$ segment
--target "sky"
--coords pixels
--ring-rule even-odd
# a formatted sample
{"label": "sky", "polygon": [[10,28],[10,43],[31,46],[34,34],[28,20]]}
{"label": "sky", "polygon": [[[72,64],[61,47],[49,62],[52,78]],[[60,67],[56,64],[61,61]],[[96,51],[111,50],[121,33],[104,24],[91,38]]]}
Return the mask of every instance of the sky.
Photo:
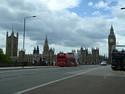
{"label": "sky", "polygon": [[27,54],[31,54],[34,47],[38,45],[40,49],[40,54],[41,52],[42,54],[45,37],[47,36],[50,48],[54,48],[56,53],[60,52],[61,51],[65,52],[69,52],[73,50],[74,49],[76,50],[81,48],[81,47],[85,48],[89,48],[89,50],[92,48],[96,48],[96,47],[100,49],[100,54],[103,55],[107,55],[108,51],[108,44],[107,40],[110,30],[111,25],[113,25],[117,40],[117,44],[125,44],[125,31],[125,10],[121,10],[120,8],[125,6],[125,0],[0,0],[0,48],[2,48],[5,52],[6,42],[6,32],[9,32],[9,35],[12,31],[12,25],[14,29],[14,32],[18,32],[19,34],[19,45],[18,49],[21,50],[23,46],[22,42],[23,37],[24,21],[24,17],[31,16],[37,16],[34,18],[27,18],[26,21],[26,35],[25,46],[26,52]]}

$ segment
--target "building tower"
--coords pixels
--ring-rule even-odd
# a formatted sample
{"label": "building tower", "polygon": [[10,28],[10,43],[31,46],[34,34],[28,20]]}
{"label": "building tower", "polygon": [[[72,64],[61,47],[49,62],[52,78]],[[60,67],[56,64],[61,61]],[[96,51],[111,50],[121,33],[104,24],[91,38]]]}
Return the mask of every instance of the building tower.
{"label": "building tower", "polygon": [[34,46],[33,54],[34,56],[37,52],[36,51],[36,48]]}
{"label": "building tower", "polygon": [[79,62],[81,64],[83,64],[83,47],[81,47],[80,51]]}
{"label": "building tower", "polygon": [[17,56],[18,46],[18,31],[15,37],[13,27],[12,28],[12,32],[10,36],[8,36],[8,32],[7,31],[6,38],[6,55],[11,56],[9,57],[13,57]]}
{"label": "building tower", "polygon": [[87,61],[88,49],[84,48],[81,47],[80,52],[80,64],[87,64]]}
{"label": "building tower", "polygon": [[87,64],[87,62],[88,50],[89,49],[85,48],[83,50],[83,60],[84,64]]}
{"label": "building tower", "polygon": [[93,56],[92,60],[92,64],[99,64],[99,48],[92,48],[92,58]]}
{"label": "building tower", "polygon": [[115,48],[116,44],[116,38],[114,32],[113,26],[111,24],[110,33],[108,37],[108,63],[111,63],[112,61],[111,57],[112,59],[112,49]]}
{"label": "building tower", "polygon": [[39,47],[38,45],[36,51],[39,56]]}
{"label": "building tower", "polygon": [[47,36],[46,37],[43,48],[43,56],[44,62],[45,60],[48,64],[49,60],[49,48]]}
{"label": "building tower", "polygon": [[39,55],[39,46],[37,46],[37,50],[34,46],[33,55]]}
{"label": "building tower", "polygon": [[51,48],[49,51],[49,65],[54,65],[54,57],[55,59],[54,55],[54,51],[56,50]]}

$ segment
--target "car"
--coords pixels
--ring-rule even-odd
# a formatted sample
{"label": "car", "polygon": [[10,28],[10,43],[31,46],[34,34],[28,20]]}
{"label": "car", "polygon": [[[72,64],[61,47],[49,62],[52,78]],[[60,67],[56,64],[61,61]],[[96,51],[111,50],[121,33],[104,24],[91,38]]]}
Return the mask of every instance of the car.
{"label": "car", "polygon": [[105,61],[103,61],[99,64],[103,65],[107,65],[107,62]]}

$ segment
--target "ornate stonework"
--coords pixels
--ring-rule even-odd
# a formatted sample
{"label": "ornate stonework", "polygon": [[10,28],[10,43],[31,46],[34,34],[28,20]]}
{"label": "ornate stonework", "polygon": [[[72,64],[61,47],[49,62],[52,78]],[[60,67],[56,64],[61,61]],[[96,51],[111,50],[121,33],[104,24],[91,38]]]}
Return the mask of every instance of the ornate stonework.
{"label": "ornate stonework", "polygon": [[110,31],[110,33],[108,37],[108,63],[110,63],[112,62],[111,59],[112,61],[111,56],[112,50],[115,46],[116,48],[116,38],[114,32],[113,26],[111,26]]}
{"label": "ornate stonework", "polygon": [[12,28],[12,32],[10,36],[9,36],[7,31],[6,38],[6,55],[10,56],[11,57],[16,57],[17,56],[18,48],[18,32],[15,37],[14,32]]}
{"label": "ornate stonework", "polygon": [[97,48],[94,49],[93,47],[91,50],[92,53],[90,53],[89,54],[88,49],[84,48],[81,47],[80,51],[78,51],[79,55],[79,62],[81,65],[84,64],[99,64],[100,63],[99,54],[99,49]]}

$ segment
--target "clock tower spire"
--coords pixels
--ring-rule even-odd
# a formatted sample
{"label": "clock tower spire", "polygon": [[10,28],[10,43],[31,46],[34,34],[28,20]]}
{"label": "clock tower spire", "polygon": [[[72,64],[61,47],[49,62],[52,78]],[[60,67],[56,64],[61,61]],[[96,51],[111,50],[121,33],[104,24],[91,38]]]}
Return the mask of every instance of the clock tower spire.
{"label": "clock tower spire", "polygon": [[108,37],[108,63],[111,63],[112,61],[111,57],[112,58],[111,56],[112,54],[112,50],[116,45],[116,38],[114,32],[113,26],[111,24],[110,33]]}

